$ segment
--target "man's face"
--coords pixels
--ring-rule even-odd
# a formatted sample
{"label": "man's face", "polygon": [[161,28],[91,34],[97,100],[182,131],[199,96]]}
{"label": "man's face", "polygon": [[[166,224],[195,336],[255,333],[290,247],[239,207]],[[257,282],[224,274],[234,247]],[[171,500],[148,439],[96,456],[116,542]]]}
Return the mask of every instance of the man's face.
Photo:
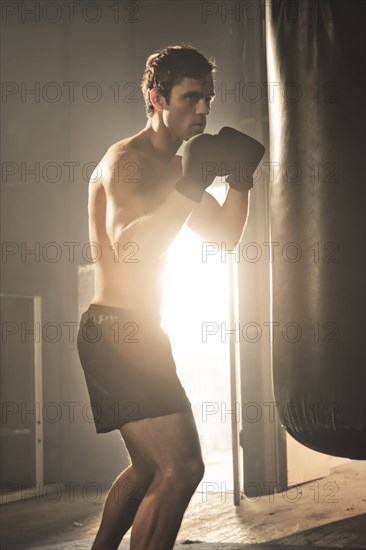
{"label": "man's face", "polygon": [[187,140],[194,136],[203,132],[206,125],[206,118],[210,111],[210,104],[214,96],[214,89],[212,75],[207,75],[204,79],[198,80],[186,77],[178,84],[172,87],[169,106],[164,99],[163,121],[172,133],[180,139]]}

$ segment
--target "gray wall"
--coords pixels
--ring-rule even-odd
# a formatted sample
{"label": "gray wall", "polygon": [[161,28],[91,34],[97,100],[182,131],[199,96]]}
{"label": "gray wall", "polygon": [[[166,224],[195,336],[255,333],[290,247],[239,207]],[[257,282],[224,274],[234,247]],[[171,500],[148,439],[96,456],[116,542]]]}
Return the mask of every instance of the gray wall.
{"label": "gray wall", "polygon": [[[139,85],[146,57],[158,48],[187,41],[207,55],[213,55],[219,64],[218,81],[219,87],[207,128],[207,132],[216,132],[224,124],[238,127],[239,118],[253,116],[253,106],[241,98],[225,94],[225,88],[232,88],[245,77],[241,68],[243,33],[243,15],[235,17],[220,12],[219,3],[213,3],[217,12],[204,18],[205,3],[168,1],[118,2],[80,2],[72,11],[59,1],[59,15],[48,1],[49,7],[35,15],[25,11],[26,2],[19,3],[16,13],[3,13],[3,45],[2,58],[3,94],[2,167],[2,242],[10,244],[12,255],[2,256],[2,292],[42,296],[43,325],[57,322],[60,336],[54,343],[55,332],[48,330],[43,344],[44,402],[58,404],[62,414],[58,422],[45,422],[45,482],[65,481],[109,483],[127,462],[118,432],[97,437],[92,423],[86,421],[80,413],[88,398],[76,348],[76,328],[70,342],[67,323],[78,323],[78,266],[88,263],[84,246],[88,243],[87,212],[88,163],[97,163],[111,144],[141,129],[145,124],[145,112]],[[75,402],[75,418],[69,422],[67,402]],[[37,162],[41,175],[23,174],[21,170],[34,168]],[[39,246],[40,254],[21,254],[22,247],[32,250]],[[76,242],[74,259],[69,252],[68,242]],[[37,95],[20,93],[38,86]],[[67,163],[76,163],[72,179]],[[115,100],[111,87],[115,89],[119,86],[119,98]],[[102,94],[98,101],[93,101],[96,89]],[[74,98],[68,91],[74,86]],[[61,96],[53,101],[56,91]],[[58,250],[60,257],[53,261]]]}

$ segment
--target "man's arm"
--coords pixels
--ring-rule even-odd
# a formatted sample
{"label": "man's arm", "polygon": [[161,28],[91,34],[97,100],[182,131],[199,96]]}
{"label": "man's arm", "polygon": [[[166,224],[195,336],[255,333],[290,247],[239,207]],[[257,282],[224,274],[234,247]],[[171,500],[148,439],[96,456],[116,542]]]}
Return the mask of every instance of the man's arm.
{"label": "man's arm", "polygon": [[227,249],[234,249],[236,245],[240,240],[243,234],[248,217],[249,209],[249,191],[238,191],[229,187],[229,189],[222,207],[210,193],[205,192],[201,202],[196,207],[188,220],[187,225],[205,241],[219,244],[225,242]]}
{"label": "man's arm", "polygon": [[230,187],[224,203],[221,207],[215,200],[206,193],[201,201],[201,205],[196,208],[189,221],[189,226],[205,240],[217,243],[225,242],[227,249],[233,249],[240,240],[242,236],[247,220],[249,208],[249,191],[253,186],[253,175],[265,152],[265,147],[255,139],[239,131],[229,127],[223,127],[214,139],[217,150],[217,162],[221,162],[221,171],[228,176],[226,180]]}

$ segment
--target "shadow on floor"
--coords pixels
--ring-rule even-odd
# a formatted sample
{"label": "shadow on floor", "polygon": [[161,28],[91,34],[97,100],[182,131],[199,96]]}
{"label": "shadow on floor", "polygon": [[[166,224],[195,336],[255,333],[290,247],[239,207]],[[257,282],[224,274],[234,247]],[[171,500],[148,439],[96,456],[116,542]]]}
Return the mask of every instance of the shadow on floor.
{"label": "shadow on floor", "polygon": [[[328,523],[324,525],[301,531],[288,536],[272,540],[269,544],[278,545],[286,545],[286,549],[293,548],[301,548],[307,545],[306,548],[328,548],[327,544],[330,545],[336,541],[340,548],[345,548],[346,550],[361,549],[366,548],[366,514],[362,514],[342,520]],[[303,546],[298,546],[300,544]]]}
{"label": "shadow on floor", "polygon": [[[94,537],[87,537],[83,539],[57,536],[58,537],[45,537],[36,541],[34,540],[34,536],[26,535],[3,534],[1,538],[1,550],[90,550]],[[267,544],[255,544],[207,543],[187,540],[176,544],[173,550],[279,550],[338,550],[341,548],[346,548],[346,550],[354,550],[350,546],[336,547],[332,546],[320,545],[313,546],[308,544],[299,546],[296,542],[293,545],[291,541],[294,537],[288,537],[282,541],[286,544],[279,544],[274,541]],[[121,543],[119,550],[129,550],[129,540]],[[344,522],[335,522],[339,524]],[[329,524],[328,528],[333,524]]]}

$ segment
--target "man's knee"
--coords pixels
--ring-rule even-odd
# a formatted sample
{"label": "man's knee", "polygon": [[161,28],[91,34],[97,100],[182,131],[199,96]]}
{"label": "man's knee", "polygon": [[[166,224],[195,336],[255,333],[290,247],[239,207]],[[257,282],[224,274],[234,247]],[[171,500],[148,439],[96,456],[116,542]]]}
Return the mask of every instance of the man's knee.
{"label": "man's knee", "polygon": [[186,480],[191,480],[193,484],[197,485],[202,479],[204,475],[205,469],[204,463],[201,456],[197,456],[188,460],[184,462],[183,471],[184,476]]}
{"label": "man's knee", "polygon": [[183,461],[179,461],[175,464],[168,467],[162,473],[161,479],[163,484],[170,488],[176,490],[174,491],[180,490],[183,492],[190,492],[194,491],[203,477],[205,469],[203,461],[201,457],[197,456],[198,457],[192,457]]}

